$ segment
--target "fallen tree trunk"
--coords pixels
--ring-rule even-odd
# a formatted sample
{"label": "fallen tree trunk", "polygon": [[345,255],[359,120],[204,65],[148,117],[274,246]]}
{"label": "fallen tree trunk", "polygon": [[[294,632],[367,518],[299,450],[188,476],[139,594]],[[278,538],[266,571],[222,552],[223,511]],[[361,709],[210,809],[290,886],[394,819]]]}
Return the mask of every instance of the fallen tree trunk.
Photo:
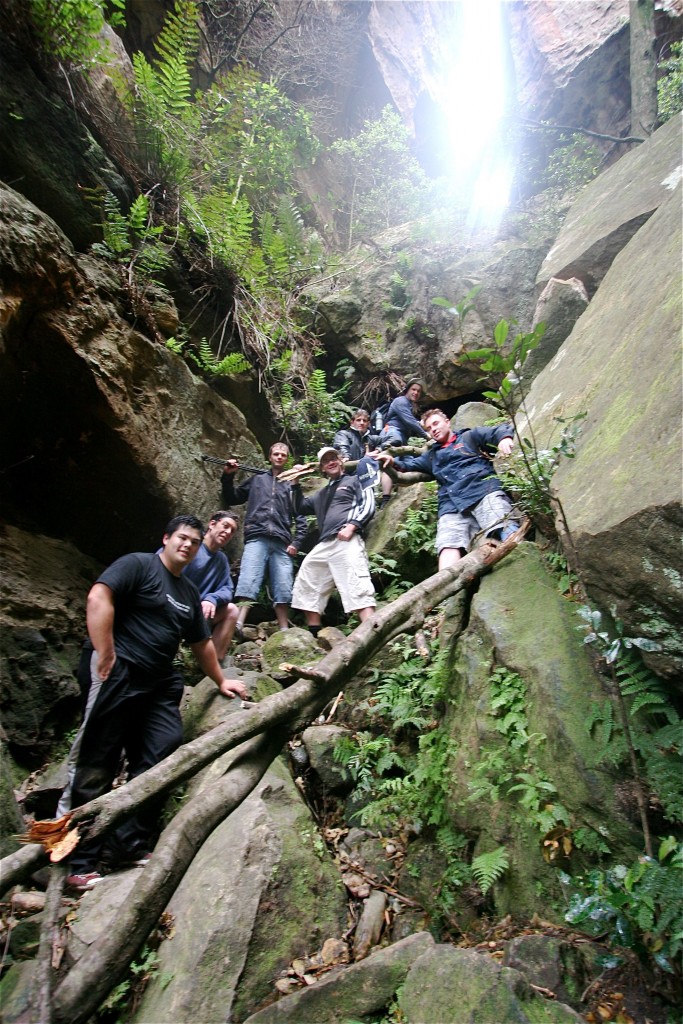
{"label": "fallen tree trunk", "polygon": [[[368,618],[345,639],[310,669],[287,665],[288,672],[299,680],[281,693],[271,695],[252,708],[230,715],[229,720],[181,748],[158,765],[119,788],[75,809],[69,822],[69,829],[77,826],[84,837],[90,838],[104,834],[149,801],[186,781],[221,754],[267,730],[286,726],[295,732],[316,716],[358,671],[369,660],[388,642],[400,633],[413,631],[423,624],[425,616],[438,604],[462,590],[517,546],[529,528],[526,524],[503,543],[494,545],[486,542],[459,562],[457,566],[435,574]],[[0,874],[3,892],[30,874],[45,858],[43,847],[32,844],[0,861]]]}
{"label": "fallen tree trunk", "polygon": [[220,780],[198,794],[175,817],[160,837],[151,860],[121,906],[110,926],[75,964],[55,991],[52,1020],[57,1024],[80,1024],[88,1019],[113,987],[124,978],[129,965],[155,925],[200,848],[211,833],[254,789],[287,739],[287,732],[281,729],[248,741]]}

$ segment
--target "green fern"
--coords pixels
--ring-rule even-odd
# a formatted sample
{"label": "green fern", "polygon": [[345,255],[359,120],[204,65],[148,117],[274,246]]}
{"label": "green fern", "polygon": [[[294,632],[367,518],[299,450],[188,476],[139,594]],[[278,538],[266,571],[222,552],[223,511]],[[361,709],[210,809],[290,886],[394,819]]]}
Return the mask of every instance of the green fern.
{"label": "green fern", "polygon": [[506,847],[501,846],[494,850],[480,855],[474,858],[471,865],[472,872],[484,896],[493,885],[509,869],[509,856]]}

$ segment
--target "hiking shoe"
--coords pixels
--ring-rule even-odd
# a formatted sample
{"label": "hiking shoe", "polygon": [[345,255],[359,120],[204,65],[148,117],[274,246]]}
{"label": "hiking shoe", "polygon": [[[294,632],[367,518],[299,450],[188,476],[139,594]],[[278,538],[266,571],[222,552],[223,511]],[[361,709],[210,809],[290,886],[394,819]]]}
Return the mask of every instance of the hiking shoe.
{"label": "hiking shoe", "polygon": [[66,877],[65,882],[65,887],[77,893],[83,893],[89,891],[104,878],[99,872],[94,871],[80,874],[73,874]]}
{"label": "hiking shoe", "polygon": [[152,852],[145,851],[136,855],[134,854],[121,859],[116,866],[116,870],[125,870],[137,867],[144,867],[148,864],[152,857]]}

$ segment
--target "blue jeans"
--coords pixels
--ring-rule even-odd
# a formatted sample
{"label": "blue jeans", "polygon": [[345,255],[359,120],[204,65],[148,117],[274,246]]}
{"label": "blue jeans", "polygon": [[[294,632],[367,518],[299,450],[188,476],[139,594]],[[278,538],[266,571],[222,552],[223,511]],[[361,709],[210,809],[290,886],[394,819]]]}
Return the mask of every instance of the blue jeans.
{"label": "blue jeans", "polygon": [[269,571],[270,593],[274,604],[289,604],[291,599],[294,573],[293,558],[287,554],[285,545],[280,541],[260,537],[247,541],[243,551],[235,596],[235,600],[256,600],[268,566]]}

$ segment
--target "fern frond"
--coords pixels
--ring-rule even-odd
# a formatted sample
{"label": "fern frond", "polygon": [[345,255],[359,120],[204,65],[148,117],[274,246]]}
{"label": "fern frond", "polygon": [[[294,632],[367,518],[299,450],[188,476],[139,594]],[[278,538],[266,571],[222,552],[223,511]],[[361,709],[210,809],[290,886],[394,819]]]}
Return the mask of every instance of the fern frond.
{"label": "fern frond", "polygon": [[128,222],[132,230],[140,236],[144,235],[148,225],[149,215],[149,202],[148,197],[144,194],[140,194],[135,199],[130,209]]}
{"label": "fern frond", "polygon": [[188,59],[194,58],[197,54],[200,42],[199,15],[199,5],[193,0],[176,0],[173,10],[166,15],[163,27],[155,43],[155,49],[161,63],[169,63],[181,52],[185,53]]}
{"label": "fern frond", "polygon": [[472,872],[483,894],[487,893],[494,883],[509,869],[509,857],[507,849],[501,846],[494,850],[480,855],[473,859],[471,866]]}

